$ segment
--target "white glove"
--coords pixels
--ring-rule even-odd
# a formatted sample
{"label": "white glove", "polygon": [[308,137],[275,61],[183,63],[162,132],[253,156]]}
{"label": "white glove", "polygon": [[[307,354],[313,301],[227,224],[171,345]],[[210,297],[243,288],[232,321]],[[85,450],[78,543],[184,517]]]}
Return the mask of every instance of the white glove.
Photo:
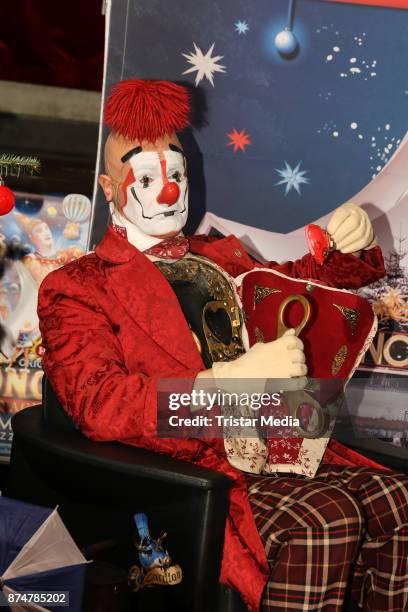
{"label": "white glove", "polygon": [[377,243],[371,222],[366,212],[362,208],[350,202],[339,207],[332,216],[327,227],[327,230],[334,242],[336,249],[343,253],[352,253],[359,255],[361,250],[368,249],[374,247]]}
{"label": "white glove", "polygon": [[[268,379],[286,379],[294,377],[303,377],[307,375],[307,367],[305,363],[305,359],[303,342],[295,334],[295,329],[290,329],[280,338],[274,341],[265,343],[256,343],[243,355],[233,361],[225,362],[215,362],[212,367],[212,374],[218,387],[238,391],[237,387],[241,387],[241,392],[253,391],[254,385],[257,391],[265,391],[265,385]],[[305,386],[306,380],[302,378],[292,387],[301,388]],[[247,383],[248,379],[257,379],[253,385]],[[230,381],[226,383],[226,379],[235,379]]]}

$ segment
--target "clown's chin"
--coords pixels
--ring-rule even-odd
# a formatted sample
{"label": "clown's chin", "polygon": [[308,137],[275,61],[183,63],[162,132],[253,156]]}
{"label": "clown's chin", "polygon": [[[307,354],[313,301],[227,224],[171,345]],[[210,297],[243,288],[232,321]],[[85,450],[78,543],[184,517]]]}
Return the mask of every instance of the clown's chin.
{"label": "clown's chin", "polygon": [[177,235],[183,228],[186,222],[186,213],[182,214],[178,211],[167,211],[156,216],[152,221],[149,234],[153,236],[166,236]]}

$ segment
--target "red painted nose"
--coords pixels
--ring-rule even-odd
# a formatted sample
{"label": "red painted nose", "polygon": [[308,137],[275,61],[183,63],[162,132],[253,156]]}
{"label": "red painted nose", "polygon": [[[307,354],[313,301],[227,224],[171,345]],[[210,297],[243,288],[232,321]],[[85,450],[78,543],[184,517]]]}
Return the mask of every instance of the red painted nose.
{"label": "red painted nose", "polygon": [[170,206],[176,203],[178,199],[180,194],[180,190],[178,184],[174,182],[167,182],[163,187],[157,198],[157,202],[161,204],[165,204]]}

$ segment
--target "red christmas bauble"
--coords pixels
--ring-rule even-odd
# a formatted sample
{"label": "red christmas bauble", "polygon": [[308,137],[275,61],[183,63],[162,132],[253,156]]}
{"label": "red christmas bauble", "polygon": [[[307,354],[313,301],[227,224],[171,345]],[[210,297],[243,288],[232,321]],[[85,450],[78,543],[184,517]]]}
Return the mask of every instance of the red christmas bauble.
{"label": "red christmas bauble", "polygon": [[313,257],[318,264],[323,265],[323,264],[331,249],[330,235],[325,230],[314,224],[308,224],[305,229],[306,237],[309,249]]}
{"label": "red christmas bauble", "polygon": [[0,185],[0,216],[5,215],[13,209],[15,201],[14,194],[9,188],[4,185]]}

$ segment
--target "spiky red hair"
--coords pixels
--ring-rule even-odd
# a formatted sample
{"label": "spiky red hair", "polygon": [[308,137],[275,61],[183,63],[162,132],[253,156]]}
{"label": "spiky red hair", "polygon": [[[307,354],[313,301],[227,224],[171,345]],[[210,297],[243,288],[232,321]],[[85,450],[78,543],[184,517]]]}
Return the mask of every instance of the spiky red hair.
{"label": "spiky red hair", "polygon": [[105,106],[104,123],[111,127],[113,132],[121,135],[129,140],[148,141],[152,143],[165,136],[184,129],[189,125],[190,103],[189,94],[186,88],[168,81],[152,80],[125,80],[119,82],[114,86]]}

